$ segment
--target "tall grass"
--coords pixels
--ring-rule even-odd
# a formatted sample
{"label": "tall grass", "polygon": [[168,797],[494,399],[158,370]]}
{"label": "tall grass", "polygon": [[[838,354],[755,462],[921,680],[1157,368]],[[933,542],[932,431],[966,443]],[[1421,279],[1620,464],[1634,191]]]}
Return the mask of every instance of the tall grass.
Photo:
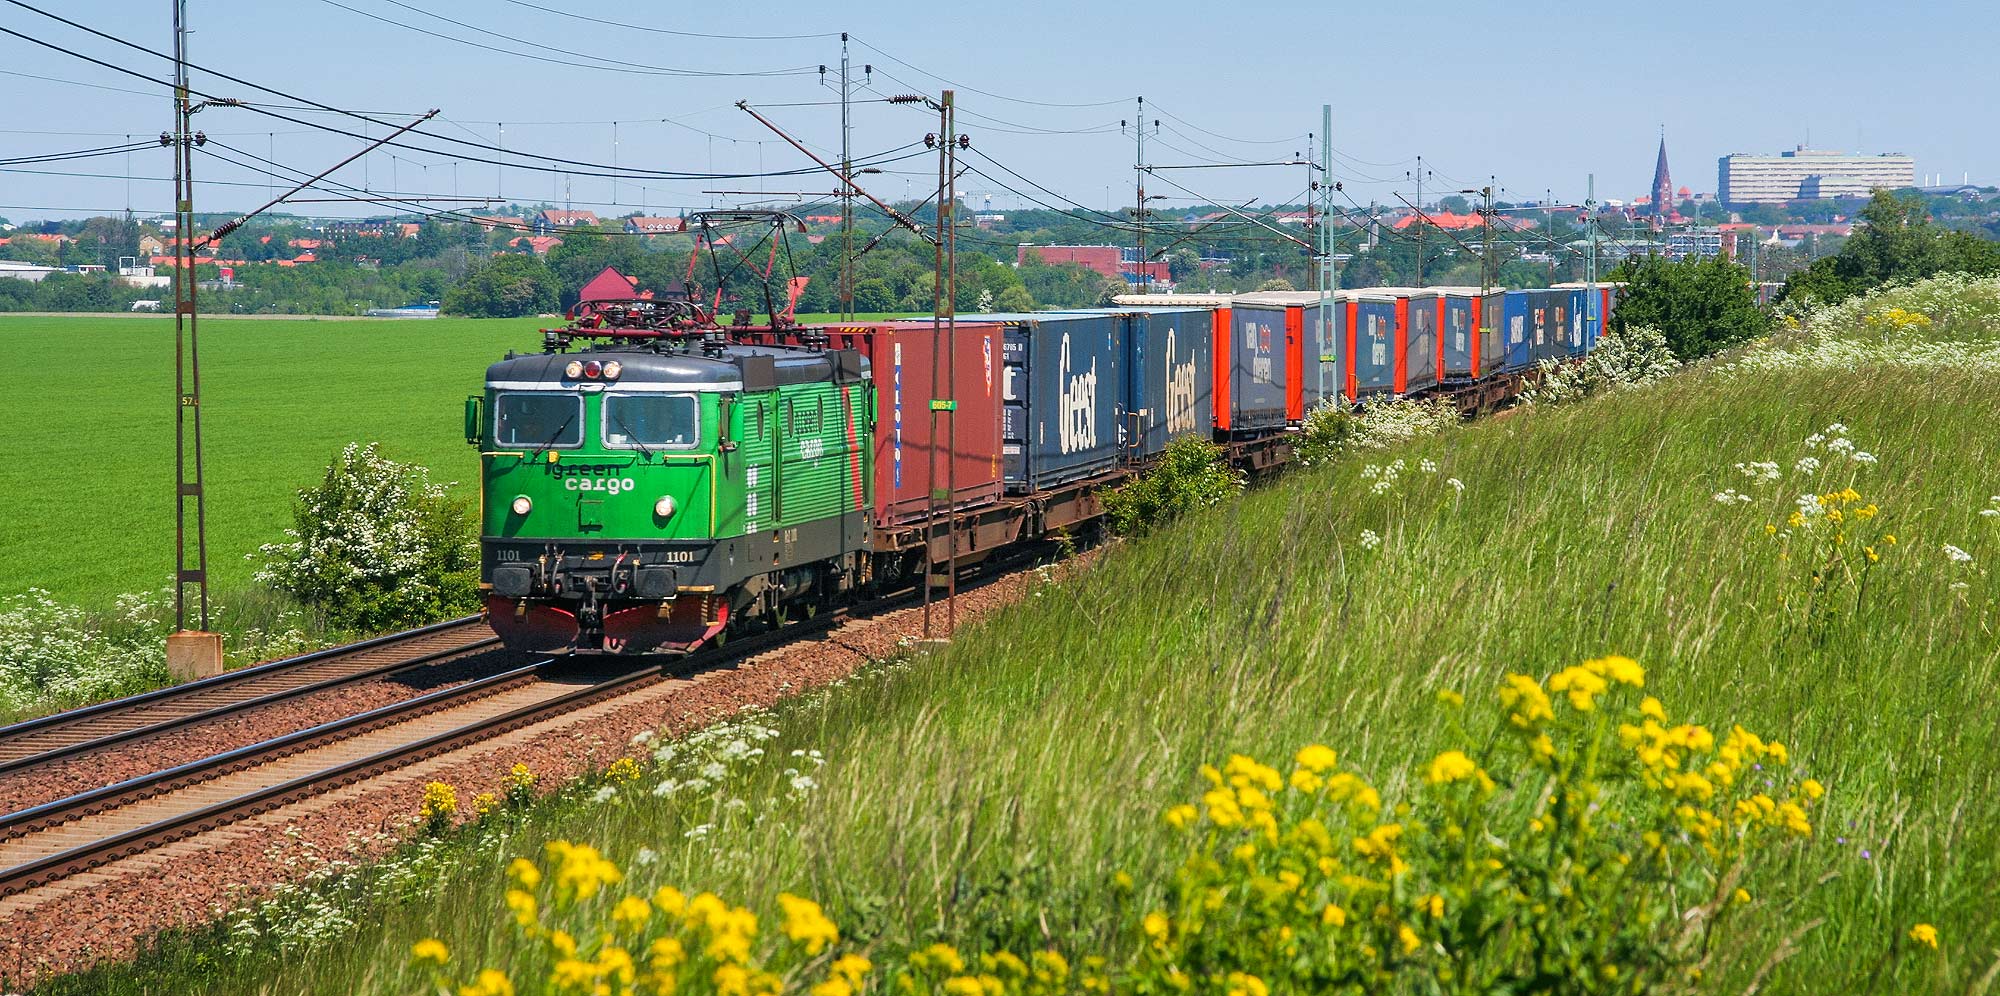
{"label": "tall grass", "polygon": [[[1750,870],[1744,943],[1721,954],[1715,989],[1738,992],[1783,936],[1822,917],[1766,984],[1774,991],[1861,991],[1890,940],[1918,920],[1939,926],[1943,956],[1897,964],[1884,992],[1934,989],[1983,972],[2000,940],[1990,904],[2000,881],[2000,615],[1988,566],[2000,561],[2000,518],[1977,514],[2000,489],[2000,395],[1989,372],[1870,363],[1858,369],[1708,369],[1572,406],[1525,411],[1383,453],[1344,457],[1110,551],[1093,567],[962,633],[950,647],[842,693],[779,711],[779,738],[718,792],[577,808],[519,831],[508,850],[529,854],[546,835],[591,840],[629,870],[632,888],[712,889],[768,910],[780,890],[818,897],[852,937],[1114,951],[1134,944],[1129,909],[1113,900],[1116,872],[1136,878],[1134,905],[1156,900],[1177,853],[1161,844],[1159,812],[1189,794],[1196,766],[1237,751],[1284,758],[1305,743],[1329,743],[1394,800],[1419,760],[1454,745],[1432,696],[1441,687],[1487,697],[1509,670],[1542,674],[1611,651],[1637,658],[1671,713],[1725,729],[1734,722],[1785,740],[1800,768],[1830,789],[1813,842],[1795,858]],[[438,935],[465,964],[506,964],[511,934],[501,905],[505,855],[393,906],[347,940],[202,978],[211,992],[413,992],[423,981],[404,965],[413,938]],[[1780,609],[1808,583],[1800,565],[1778,557],[1795,496],[1850,483],[1898,537],[1850,611],[1811,625]],[[1835,422],[1880,462],[1795,471],[1806,438]],[[815,790],[789,790],[790,751],[825,751]],[[730,797],[756,818],[724,832],[704,831]],[[1732,465],[1769,459],[1783,467],[1781,482],[1754,484]],[[99,987],[139,989],[144,974],[95,981]],[[1714,500],[1725,489],[1753,495],[1749,504]]]}

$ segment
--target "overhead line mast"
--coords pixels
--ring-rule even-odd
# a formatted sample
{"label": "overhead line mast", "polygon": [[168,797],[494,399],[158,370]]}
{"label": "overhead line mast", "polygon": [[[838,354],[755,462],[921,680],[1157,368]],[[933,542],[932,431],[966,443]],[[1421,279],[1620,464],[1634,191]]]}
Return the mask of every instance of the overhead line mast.
{"label": "overhead line mast", "polygon": [[[176,554],[175,587],[176,636],[188,637],[179,643],[194,646],[199,654],[212,643],[215,670],[220,670],[220,639],[209,632],[209,592],[206,567],[205,503],[198,354],[194,227],[191,165],[197,136],[191,132],[191,119],[196,110],[190,100],[186,43],[186,0],[171,0],[174,36],[175,128],[161,139],[172,143],[175,157],[176,271],[174,276],[176,349]],[[197,587],[199,632],[188,630],[187,586]],[[193,511],[194,561],[190,567],[187,532],[190,503]]]}

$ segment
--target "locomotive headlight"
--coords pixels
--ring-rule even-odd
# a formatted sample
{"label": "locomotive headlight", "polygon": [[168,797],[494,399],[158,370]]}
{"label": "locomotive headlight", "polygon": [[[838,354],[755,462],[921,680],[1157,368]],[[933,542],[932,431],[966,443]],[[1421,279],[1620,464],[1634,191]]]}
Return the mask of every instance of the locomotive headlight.
{"label": "locomotive headlight", "polygon": [[670,518],[676,509],[675,502],[671,496],[662,496],[656,502],[654,508],[654,514],[661,518]]}
{"label": "locomotive headlight", "polygon": [[529,497],[522,495],[513,499],[510,508],[514,515],[525,516],[532,510],[532,503]]}
{"label": "locomotive headlight", "polygon": [[584,369],[583,364],[579,361],[572,360],[567,365],[564,372],[566,377],[570,379],[576,379],[581,377]]}
{"label": "locomotive headlight", "polygon": [[592,360],[585,363],[583,369],[585,377],[590,378],[597,378],[600,374],[602,370],[602,366],[599,361]]}
{"label": "locomotive headlight", "polygon": [[602,376],[606,379],[616,379],[622,371],[622,364],[615,360],[606,362],[602,369]]}

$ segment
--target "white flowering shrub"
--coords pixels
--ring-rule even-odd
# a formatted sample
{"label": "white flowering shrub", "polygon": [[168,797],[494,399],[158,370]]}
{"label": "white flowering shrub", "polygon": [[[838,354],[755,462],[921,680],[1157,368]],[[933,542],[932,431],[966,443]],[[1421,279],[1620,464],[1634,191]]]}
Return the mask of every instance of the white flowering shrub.
{"label": "white flowering shrub", "polygon": [[1652,326],[1638,326],[1621,331],[1614,327],[1606,328],[1596,346],[1581,362],[1570,364],[1549,360],[1540,361],[1540,381],[1522,392],[1523,404],[1550,406],[1571,403],[1603,391],[1648,385],[1669,375],[1680,365],[1662,332]]}
{"label": "white flowering shrub", "polygon": [[47,712],[156,687],[169,681],[165,663],[164,627],[134,613],[146,604],[136,595],[120,599],[122,615],[107,627],[80,608],[56,601],[45,590],[31,589],[0,602],[0,718]]}
{"label": "white flowering shrub", "polygon": [[329,467],[321,484],[299,491],[288,542],[263,545],[258,552],[264,562],[256,579],[295,597],[340,629],[373,632],[412,626],[478,609],[476,527],[467,506],[448,497],[445,486],[431,483],[425,468],[382,458],[376,445],[349,444]]}
{"label": "white flowering shrub", "polygon": [[1721,368],[1725,374],[1804,370],[1850,370],[1869,365],[1922,369],[1954,369],[1983,374],[2000,374],[2000,278],[1953,274],[1886,288],[1830,306],[1790,308],[1784,318],[1785,330],[1762,348],[1753,349]]}
{"label": "white flowering shrub", "polygon": [[1384,450],[1416,439],[1438,435],[1461,424],[1461,413],[1449,400],[1397,398],[1369,403],[1358,412],[1349,410],[1339,398],[1319,405],[1307,414],[1293,452],[1299,465],[1309,467],[1329,462],[1345,451]]}

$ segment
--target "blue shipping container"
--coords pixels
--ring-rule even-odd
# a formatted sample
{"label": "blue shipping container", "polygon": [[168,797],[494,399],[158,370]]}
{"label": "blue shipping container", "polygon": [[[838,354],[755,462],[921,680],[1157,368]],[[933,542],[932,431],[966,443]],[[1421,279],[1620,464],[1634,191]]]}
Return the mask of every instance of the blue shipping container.
{"label": "blue shipping container", "polygon": [[1213,381],[1210,354],[1215,310],[1206,308],[1134,308],[1127,335],[1127,418],[1136,427],[1135,438],[1127,440],[1132,452],[1144,458],[1160,452],[1171,440],[1187,435],[1210,436],[1213,425]]}
{"label": "blue shipping container", "polygon": [[1566,345],[1568,317],[1571,312],[1571,299],[1568,291],[1549,288],[1528,290],[1530,313],[1530,330],[1532,341],[1529,358],[1532,364],[1544,360],[1559,360],[1569,355]]}
{"label": "blue shipping container", "polygon": [[1516,371],[1532,367],[1533,341],[1533,330],[1530,326],[1531,315],[1530,290],[1507,290],[1502,297],[1501,321],[1505,370]]}
{"label": "blue shipping container", "polygon": [[1035,313],[960,316],[961,320],[998,322],[1005,326],[1003,345],[1003,477],[1007,493],[1030,493],[1111,470],[1119,463],[1126,366],[1122,315],[1115,313]]}
{"label": "blue shipping container", "polygon": [[1396,298],[1362,292],[1354,298],[1353,350],[1350,372],[1357,397],[1394,391],[1395,382]]}
{"label": "blue shipping container", "polygon": [[1406,299],[1405,362],[1404,392],[1412,392],[1435,386],[1438,381],[1439,313],[1438,303],[1442,295],[1426,288],[1401,292]]}
{"label": "blue shipping container", "polygon": [[1232,412],[1230,422],[1232,432],[1256,431],[1284,426],[1288,422],[1286,389],[1287,381],[1285,311],[1283,306],[1238,305],[1232,302],[1231,309],[1228,372]]}
{"label": "blue shipping container", "polygon": [[1473,374],[1472,357],[1473,341],[1478,332],[1473,326],[1473,301],[1478,295],[1477,290],[1454,288],[1444,291],[1443,324],[1440,332],[1444,376],[1449,379],[1469,377]]}

